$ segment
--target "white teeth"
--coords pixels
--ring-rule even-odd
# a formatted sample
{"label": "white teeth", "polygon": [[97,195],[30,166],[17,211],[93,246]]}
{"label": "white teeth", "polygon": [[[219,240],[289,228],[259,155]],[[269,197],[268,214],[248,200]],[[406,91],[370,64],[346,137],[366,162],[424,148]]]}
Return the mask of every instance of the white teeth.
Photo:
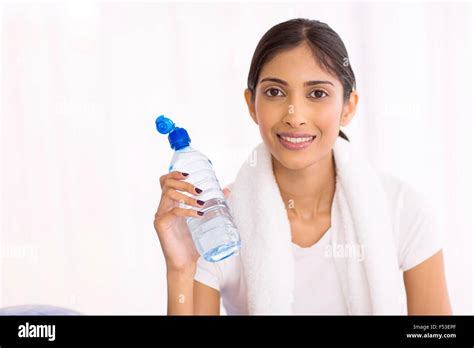
{"label": "white teeth", "polygon": [[280,137],[286,141],[293,143],[309,142],[310,141],[314,138],[313,137],[295,138],[294,138],[283,136]]}

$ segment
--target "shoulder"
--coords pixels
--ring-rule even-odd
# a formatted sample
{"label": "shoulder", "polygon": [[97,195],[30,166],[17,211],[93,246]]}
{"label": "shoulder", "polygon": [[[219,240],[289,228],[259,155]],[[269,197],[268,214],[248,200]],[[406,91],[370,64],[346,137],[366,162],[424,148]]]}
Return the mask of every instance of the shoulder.
{"label": "shoulder", "polygon": [[434,254],[442,248],[442,235],[435,206],[430,201],[427,195],[418,190],[411,184],[385,171],[378,170],[378,172],[382,185],[387,197],[387,201],[393,224],[393,231],[397,245],[399,264],[400,268],[404,271],[410,269]]}
{"label": "shoulder", "polygon": [[409,218],[412,216],[422,214],[432,214],[435,210],[427,195],[415,188],[412,184],[397,177],[385,171],[377,170],[381,182],[387,198],[391,211],[397,212],[401,214],[400,218]]}

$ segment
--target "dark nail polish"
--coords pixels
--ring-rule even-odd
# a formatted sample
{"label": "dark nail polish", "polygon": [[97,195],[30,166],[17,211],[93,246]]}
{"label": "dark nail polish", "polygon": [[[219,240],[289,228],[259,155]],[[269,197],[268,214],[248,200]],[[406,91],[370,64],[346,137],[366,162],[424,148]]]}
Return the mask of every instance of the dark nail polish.
{"label": "dark nail polish", "polygon": [[197,200],[197,203],[200,205],[204,205],[205,202],[201,200]]}
{"label": "dark nail polish", "polygon": [[199,211],[196,213],[200,216],[203,216],[204,214],[204,212],[200,211]]}
{"label": "dark nail polish", "polygon": [[195,190],[199,195],[202,191],[202,190],[198,188],[195,188]]}
{"label": "dark nail polish", "polygon": [[190,174],[188,173],[183,173],[182,171],[182,175],[186,177]]}

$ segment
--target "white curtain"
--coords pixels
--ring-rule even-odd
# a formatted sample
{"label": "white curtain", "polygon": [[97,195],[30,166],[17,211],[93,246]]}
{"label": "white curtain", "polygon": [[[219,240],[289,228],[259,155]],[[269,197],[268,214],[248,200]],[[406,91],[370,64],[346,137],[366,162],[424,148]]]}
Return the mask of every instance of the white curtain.
{"label": "white curtain", "polygon": [[27,4],[10,1],[2,5],[1,162],[0,306],[36,303],[64,306],[89,314],[166,314],[166,286],[164,260],[152,221],[161,195],[158,178],[166,173],[172,153],[165,137],[155,132],[154,121],[159,113],[172,117],[177,124],[188,129],[194,146],[212,158],[221,184],[230,183],[250,151],[262,138],[248,115],[243,96],[250,61],[258,40],[271,26],[294,17],[316,18],[329,24],[344,39],[356,76],[361,101],[356,116],[346,130],[350,140],[365,149],[374,164],[412,184],[431,199],[445,235],[445,254],[449,292],[455,314],[472,313],[473,284],[472,209],[472,5],[465,3],[271,3],[151,3],[75,2]]}

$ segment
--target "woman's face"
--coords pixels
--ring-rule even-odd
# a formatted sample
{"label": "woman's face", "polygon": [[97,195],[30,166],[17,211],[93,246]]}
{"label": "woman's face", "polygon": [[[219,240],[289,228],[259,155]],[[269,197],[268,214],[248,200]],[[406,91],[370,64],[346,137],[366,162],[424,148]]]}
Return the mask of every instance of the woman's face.
{"label": "woman's face", "polygon": [[312,51],[305,43],[291,50],[279,53],[262,67],[255,93],[255,101],[251,102],[251,94],[249,90],[244,91],[251,116],[259,127],[262,138],[272,155],[285,167],[291,169],[303,169],[317,162],[330,152],[338,136],[340,125],[346,126],[354,114],[357,101],[357,93],[353,92],[349,101],[344,104],[343,95],[343,88],[338,79],[320,67],[313,56]]}

